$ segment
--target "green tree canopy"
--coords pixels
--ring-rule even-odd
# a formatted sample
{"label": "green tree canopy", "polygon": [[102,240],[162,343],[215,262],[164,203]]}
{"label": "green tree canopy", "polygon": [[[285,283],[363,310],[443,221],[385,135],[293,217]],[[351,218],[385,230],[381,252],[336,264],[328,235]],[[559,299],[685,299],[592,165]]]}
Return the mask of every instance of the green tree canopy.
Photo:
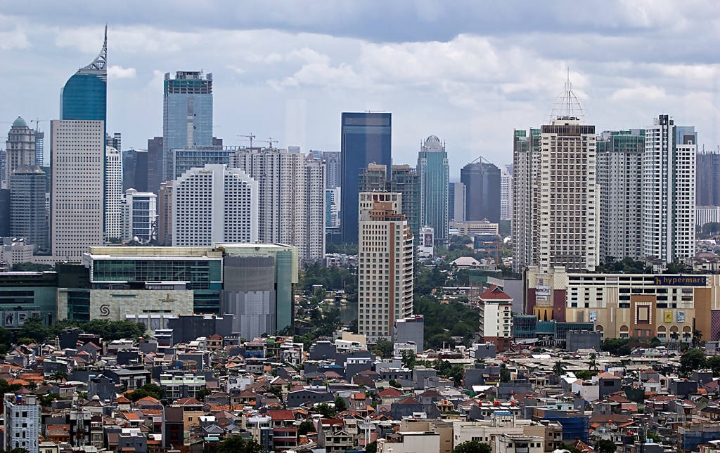
{"label": "green tree canopy", "polygon": [[452,451],[452,453],[491,453],[492,450],[490,445],[476,440],[472,440],[461,443],[455,447]]}
{"label": "green tree canopy", "polygon": [[706,367],[706,356],[701,350],[697,349],[690,349],[683,353],[680,359],[680,372],[686,375],[690,373],[694,370],[700,369]]}
{"label": "green tree canopy", "polygon": [[597,453],[613,453],[617,450],[617,445],[612,440],[606,439],[601,439],[596,442],[595,447]]}
{"label": "green tree canopy", "polygon": [[373,354],[379,355],[383,358],[391,358],[393,354],[394,346],[394,342],[384,339],[379,339],[376,343],[372,349]]}
{"label": "green tree canopy", "polygon": [[265,449],[258,443],[251,439],[244,439],[243,437],[236,435],[227,438],[219,443],[215,449],[216,453],[265,453]]}

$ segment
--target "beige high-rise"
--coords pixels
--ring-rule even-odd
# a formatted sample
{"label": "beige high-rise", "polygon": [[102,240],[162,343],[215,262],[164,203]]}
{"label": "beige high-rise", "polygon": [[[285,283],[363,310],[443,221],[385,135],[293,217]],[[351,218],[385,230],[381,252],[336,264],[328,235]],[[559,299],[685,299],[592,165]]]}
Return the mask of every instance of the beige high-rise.
{"label": "beige high-rise", "polygon": [[89,247],[103,245],[104,166],[105,154],[104,121],[76,120],[56,120],[51,122],[51,157],[52,165],[51,202],[51,241],[52,253],[58,260],[79,261],[84,253],[89,251]]}

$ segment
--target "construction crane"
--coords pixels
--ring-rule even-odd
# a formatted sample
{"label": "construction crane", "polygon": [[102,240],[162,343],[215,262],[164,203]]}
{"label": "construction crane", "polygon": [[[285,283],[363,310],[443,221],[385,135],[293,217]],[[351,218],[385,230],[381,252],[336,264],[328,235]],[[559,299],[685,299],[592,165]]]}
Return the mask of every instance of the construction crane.
{"label": "construction crane", "polygon": [[241,137],[249,139],[250,145],[250,149],[252,149],[253,139],[257,137],[255,136],[251,131],[249,135],[246,135],[238,134],[238,137]]}
{"label": "construction crane", "polygon": [[269,149],[273,149],[273,143],[277,143],[279,141],[270,137],[266,140],[259,140],[261,141],[269,144]]}
{"label": "construction crane", "polygon": [[35,123],[35,131],[39,131],[39,122],[43,121],[47,121],[49,120],[41,119],[33,119],[35,120],[30,120],[31,123]]}

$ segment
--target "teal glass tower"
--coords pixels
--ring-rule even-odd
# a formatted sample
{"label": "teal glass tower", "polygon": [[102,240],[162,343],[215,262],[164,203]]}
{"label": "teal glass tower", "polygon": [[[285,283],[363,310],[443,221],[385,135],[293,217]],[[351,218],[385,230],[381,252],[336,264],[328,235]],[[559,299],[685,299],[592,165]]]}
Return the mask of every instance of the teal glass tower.
{"label": "teal glass tower", "polygon": [[66,83],[61,92],[61,103],[60,120],[93,120],[106,122],[107,110],[107,28],[106,26],[103,46],[99,55],[88,65],[78,70]]}
{"label": "teal glass tower", "polygon": [[435,241],[437,245],[446,245],[449,233],[449,168],[448,157],[444,145],[437,136],[432,135],[426,139],[422,146],[418,156],[417,170],[420,178],[420,226],[429,226],[434,229]]}

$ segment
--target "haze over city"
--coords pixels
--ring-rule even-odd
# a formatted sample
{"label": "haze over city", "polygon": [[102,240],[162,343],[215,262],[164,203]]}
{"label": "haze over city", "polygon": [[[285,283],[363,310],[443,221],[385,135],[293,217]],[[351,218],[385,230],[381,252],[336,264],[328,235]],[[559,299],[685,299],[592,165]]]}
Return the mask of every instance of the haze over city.
{"label": "haze over city", "polygon": [[515,1],[498,3],[425,1],[419,2],[240,2],[174,2],[171,9],[166,4],[131,1],[104,4],[39,1],[30,6],[20,3],[4,3],[0,8],[0,75],[6,87],[0,100],[0,118],[9,123],[19,115],[40,121],[40,129],[49,130],[49,120],[58,118],[58,94],[67,76],[97,56],[105,23],[108,27],[108,130],[123,132],[123,148],[147,148],[147,139],[162,133],[162,81],[164,72],[201,69],[213,73],[215,82],[215,135],[229,145],[248,145],[238,134],[256,133],[258,139],[275,138],[277,146],[299,145],[304,150],[340,150],[340,112],[353,110],[388,111],[393,113],[393,162],[414,162],[422,140],[432,133],[446,142],[453,180],[458,180],[459,168],[480,155],[499,165],[512,162],[512,129],[534,127],[544,122],[568,74],[586,112],[586,121],[601,130],[648,127],[659,113],[670,113],[679,123],[695,125],[699,133],[699,148],[715,149],[720,142],[717,81],[720,70],[716,57],[719,4],[708,1],[590,1],[578,9],[575,2],[565,1],[537,4]]}

